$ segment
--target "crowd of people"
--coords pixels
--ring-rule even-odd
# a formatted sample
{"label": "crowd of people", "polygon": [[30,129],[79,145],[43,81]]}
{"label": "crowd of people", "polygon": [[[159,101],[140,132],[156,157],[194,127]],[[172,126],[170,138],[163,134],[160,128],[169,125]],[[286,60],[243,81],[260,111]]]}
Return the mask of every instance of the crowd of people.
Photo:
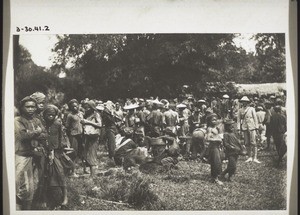
{"label": "crowd of people", "polygon": [[[230,98],[227,94],[220,97],[203,98],[199,99],[191,96],[180,99],[137,98],[105,102],[95,99],[87,98],[81,101],[73,99],[60,107],[48,103],[45,95],[39,91],[21,100],[15,112],[15,155],[17,208],[21,210],[28,210],[36,208],[36,204],[46,204],[47,200],[46,191],[53,187],[61,189],[62,197],[60,201],[61,206],[67,205],[68,199],[66,184],[66,177],[79,177],[77,170],[78,166],[83,168],[83,173],[95,178],[98,164],[97,153],[100,149],[99,144],[106,145],[102,150],[107,150],[108,159],[127,170],[136,164],[153,163],[168,168],[176,168],[176,164],[182,159],[189,160],[198,159],[211,165],[212,182],[222,185],[224,180],[230,181],[235,173],[239,155],[247,156],[246,162],[251,162],[259,165],[260,161],[258,155],[259,150],[270,150],[275,145],[278,155],[278,165],[280,165],[287,150],[286,141],[287,121],[286,123],[285,96],[254,97]],[[227,162],[227,168],[222,172],[222,162]]]}

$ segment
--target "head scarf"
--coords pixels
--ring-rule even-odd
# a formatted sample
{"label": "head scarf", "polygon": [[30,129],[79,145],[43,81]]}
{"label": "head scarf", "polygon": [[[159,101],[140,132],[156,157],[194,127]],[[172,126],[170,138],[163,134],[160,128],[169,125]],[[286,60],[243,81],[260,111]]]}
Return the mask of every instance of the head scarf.
{"label": "head scarf", "polygon": [[31,101],[35,103],[35,105],[37,105],[37,101],[35,99],[30,96],[27,96],[21,100],[20,103],[20,108],[22,108],[25,104],[27,102]]}
{"label": "head scarf", "polygon": [[47,106],[44,111],[43,114],[44,118],[47,114],[51,114],[55,116],[57,115],[59,111],[57,107],[54,105],[50,105],[52,104],[48,105]]}
{"label": "head scarf", "polygon": [[44,94],[40,92],[36,92],[34,93],[29,97],[31,97],[36,100],[37,103],[41,103],[45,101],[46,97],[45,94]]}
{"label": "head scarf", "polygon": [[217,118],[217,114],[213,113],[212,113],[208,115],[206,119],[207,123],[210,123],[214,116],[215,117]]}

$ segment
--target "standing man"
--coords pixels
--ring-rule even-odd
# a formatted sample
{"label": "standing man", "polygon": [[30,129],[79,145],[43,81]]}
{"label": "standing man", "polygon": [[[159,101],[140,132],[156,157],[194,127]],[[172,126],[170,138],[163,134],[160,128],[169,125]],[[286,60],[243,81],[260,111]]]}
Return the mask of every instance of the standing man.
{"label": "standing man", "polygon": [[257,113],[256,111],[258,122],[258,137],[257,139],[259,143],[258,144],[258,148],[259,146],[262,150],[263,144],[263,143],[265,140],[265,131],[266,129],[264,124],[263,123],[265,118],[266,112],[264,111],[262,106],[260,105],[256,106]]}
{"label": "standing man", "polygon": [[118,132],[118,130],[116,124],[115,118],[113,114],[113,109],[110,109],[110,107],[106,106],[102,113],[102,121],[105,128],[105,134],[107,141],[109,158],[113,160],[115,155],[116,141],[116,135]]}
{"label": "standing man", "polygon": [[266,112],[263,123],[265,125],[266,129],[265,135],[266,139],[267,145],[265,149],[266,150],[270,150],[271,148],[271,138],[270,123],[271,117],[274,113],[273,104],[271,101],[266,101],[265,104]]}
{"label": "standing man", "polygon": [[226,94],[221,98],[223,98],[221,104],[221,116],[223,120],[226,119],[230,118],[229,117],[229,113],[231,112],[230,100],[229,99],[230,97]]}
{"label": "standing man", "polygon": [[[71,147],[75,150],[71,157],[73,161],[77,162],[79,157],[83,162],[84,141],[83,143],[83,127],[81,123],[80,123],[83,118],[83,114],[79,109],[79,102],[75,99],[71,99],[68,103],[68,105],[70,112],[67,116],[65,125],[70,142]],[[77,177],[77,175],[73,171],[73,176]]]}
{"label": "standing man", "polygon": [[237,127],[238,131],[242,131],[244,135],[244,141],[246,146],[249,146],[249,157],[246,161],[246,162],[250,162],[261,163],[257,158],[257,150],[258,152],[256,141],[256,135],[258,128],[258,121],[256,113],[255,108],[251,107],[249,98],[247,96],[243,96],[240,101],[242,107],[239,109],[237,117]]}
{"label": "standing man", "polygon": [[125,118],[124,117],[124,113],[121,106],[119,102],[116,102],[115,104],[116,110],[115,111],[115,115],[119,117],[121,119]]}
{"label": "standing man", "polygon": [[35,116],[37,108],[37,101],[33,98],[28,96],[20,101],[20,116],[14,118],[15,128],[15,156],[16,190],[16,198],[17,210],[32,210],[32,204],[34,199],[41,201],[45,200],[41,192],[45,184],[44,181],[44,173],[41,168],[35,160],[40,160],[45,157],[43,144],[47,135],[46,131],[40,120]]}
{"label": "standing man", "polygon": [[274,144],[275,144],[278,155],[278,162],[277,164],[279,167],[282,162],[284,156],[287,151],[287,147],[284,137],[287,131],[287,124],[286,117],[282,111],[282,109],[281,102],[277,102],[275,105],[274,110],[274,112],[270,119],[270,130],[272,137],[273,135]]}
{"label": "standing man", "polygon": [[156,100],[155,100],[151,103],[153,103],[153,109],[149,116],[148,115],[148,120],[151,127],[152,135],[153,136],[160,136],[163,128],[164,117],[162,112],[160,111],[159,107],[163,105],[164,104]]}
{"label": "standing man", "polygon": [[179,122],[179,116],[177,112],[173,110],[175,109],[175,103],[169,103],[171,104],[166,105],[166,110],[163,114],[164,116],[164,123],[166,127],[171,129],[174,134],[177,134],[177,131],[176,126]]}

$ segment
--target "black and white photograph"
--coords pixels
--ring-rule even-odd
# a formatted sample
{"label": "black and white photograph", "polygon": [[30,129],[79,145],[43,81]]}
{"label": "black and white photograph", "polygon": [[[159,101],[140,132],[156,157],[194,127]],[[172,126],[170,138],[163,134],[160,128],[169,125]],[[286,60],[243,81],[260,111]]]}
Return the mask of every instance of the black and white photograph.
{"label": "black and white photograph", "polygon": [[271,33],[242,34],[156,34],[145,34],[14,35],[15,134],[16,205],[18,210],[206,210],[285,210],[287,206],[287,160],[286,81],[285,34]]}
{"label": "black and white photograph", "polygon": [[149,2],[137,1],[94,1],[66,0],[50,2],[11,0],[8,49],[8,59],[5,65],[4,112],[4,168],[5,214],[158,214],[291,214],[295,193],[293,182],[297,152],[296,127],[295,69],[292,65],[292,47],[288,15],[290,3],[281,0],[248,2],[244,0],[224,1],[209,1],[166,0]]}

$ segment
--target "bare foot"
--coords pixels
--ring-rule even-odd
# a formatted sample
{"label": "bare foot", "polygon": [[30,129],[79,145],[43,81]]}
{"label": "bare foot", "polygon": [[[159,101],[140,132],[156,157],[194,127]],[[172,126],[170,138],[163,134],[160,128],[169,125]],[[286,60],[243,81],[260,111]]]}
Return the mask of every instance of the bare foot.
{"label": "bare foot", "polygon": [[67,197],[63,199],[65,200],[60,204],[63,206],[67,205],[68,203],[68,198]]}

